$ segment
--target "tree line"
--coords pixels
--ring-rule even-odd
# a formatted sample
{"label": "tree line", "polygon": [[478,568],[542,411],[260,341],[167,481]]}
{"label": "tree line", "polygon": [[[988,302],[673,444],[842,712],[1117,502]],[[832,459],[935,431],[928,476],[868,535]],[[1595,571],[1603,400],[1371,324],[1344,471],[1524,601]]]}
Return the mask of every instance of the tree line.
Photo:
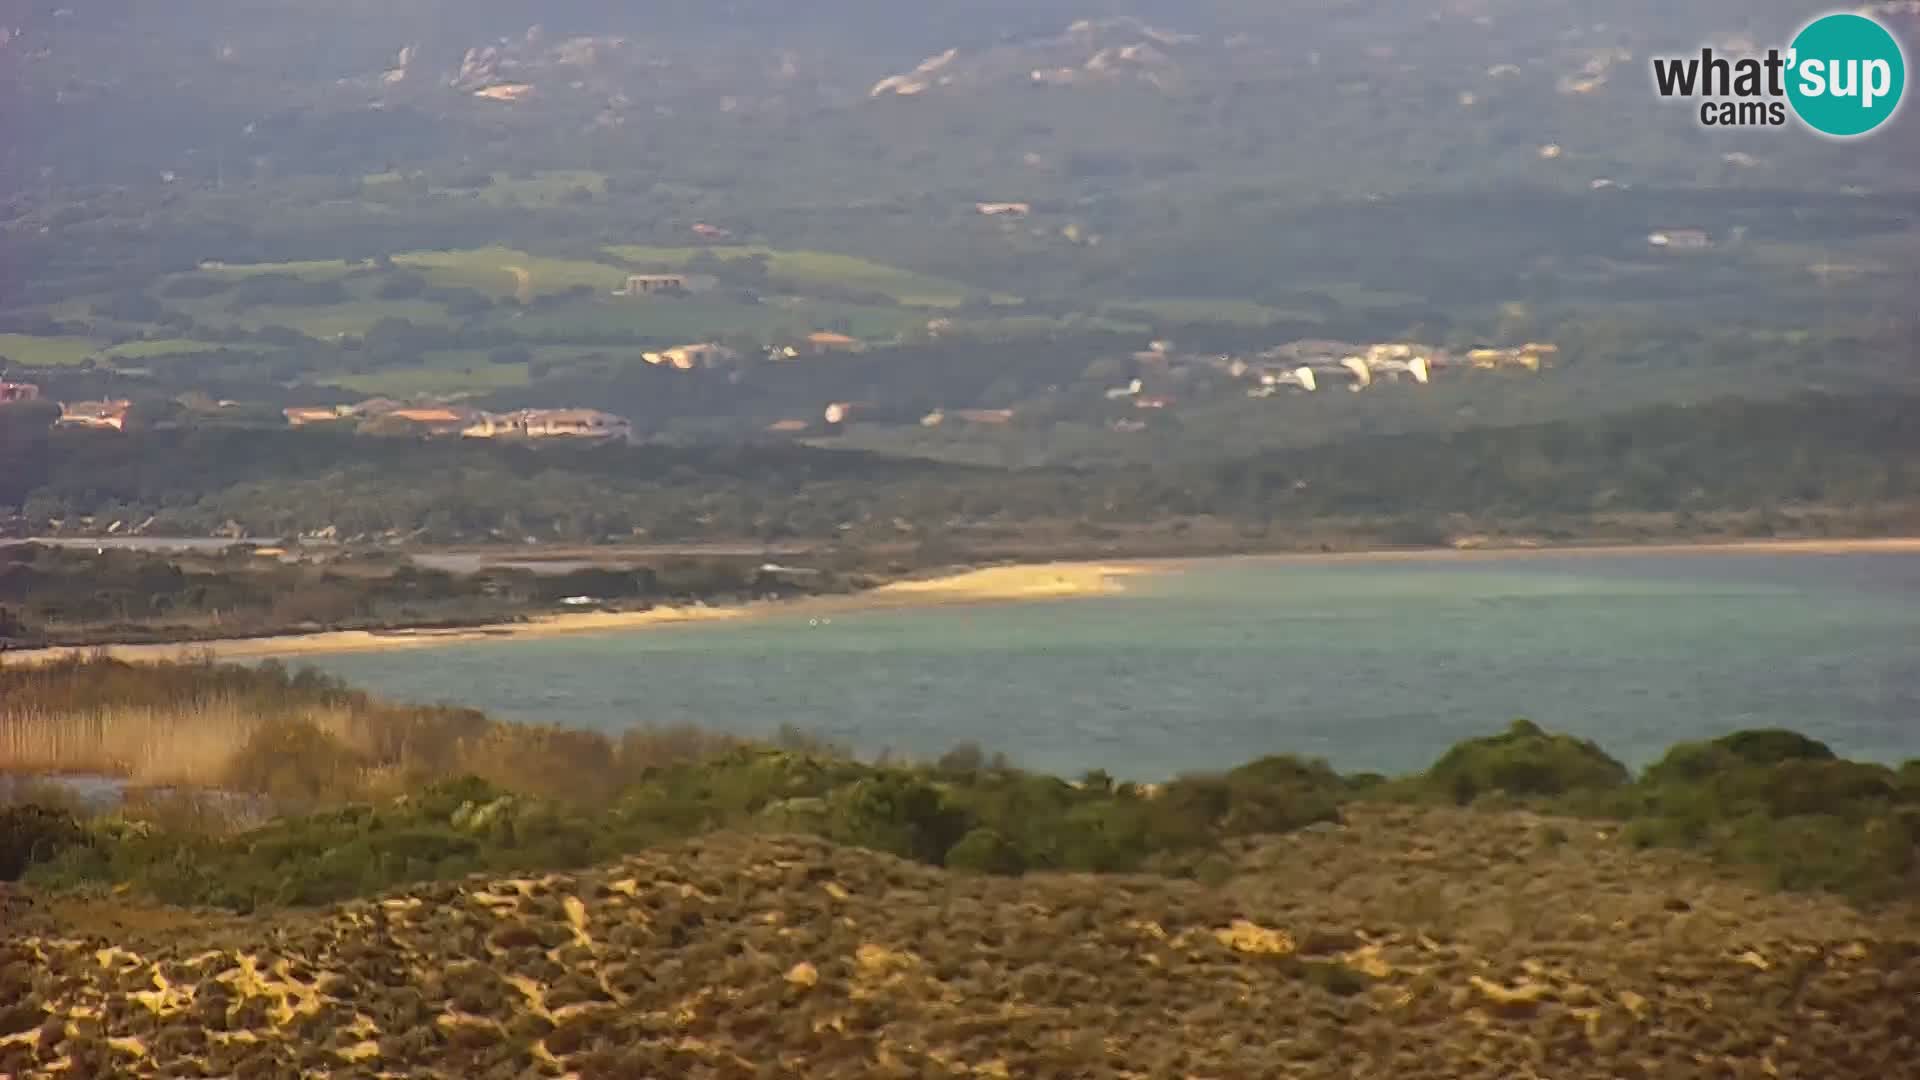
{"label": "tree line", "polygon": [[1589,419],[1445,432],[1366,437],[1209,463],[1070,468],[994,469],[782,444],[527,447],[472,441],[358,437],[346,432],[192,428],[120,434],[45,428],[44,409],[0,409],[0,507],[11,507],[17,527],[124,528],[148,521],[156,534],[208,534],[232,523],[266,538],[331,528],[341,535],[401,534],[431,540],[781,539],[853,540],[933,534],[962,522],[1017,528],[1069,521],[1117,527],[1208,516],[1264,527],[1332,518],[1581,517],[1612,513],[1707,514],[1815,506],[1854,513],[1853,531],[1889,529],[1876,513],[1911,503],[1920,471],[1920,427],[1910,423],[1919,399],[1899,394],[1833,395],[1811,392],[1772,401],[1722,400],[1696,406],[1664,405]]}

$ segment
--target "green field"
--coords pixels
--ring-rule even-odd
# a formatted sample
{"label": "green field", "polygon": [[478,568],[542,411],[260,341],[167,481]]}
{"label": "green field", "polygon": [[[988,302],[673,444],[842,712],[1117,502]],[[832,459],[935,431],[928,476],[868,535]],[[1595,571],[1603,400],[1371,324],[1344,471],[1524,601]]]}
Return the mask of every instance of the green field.
{"label": "green field", "polygon": [[394,256],[395,264],[419,271],[436,285],[467,288],[498,297],[511,297],[521,293],[521,271],[526,275],[526,297],[554,294],[579,286],[610,292],[625,285],[626,271],[598,262],[541,257],[501,246],[466,250],[417,252]]}
{"label": "green field", "polygon": [[667,343],[707,340],[719,336],[748,337],[763,343],[792,341],[823,328],[843,327],[854,336],[871,341],[892,339],[924,328],[925,315],[910,310],[797,300],[758,305],[697,297],[641,298],[587,302],[549,311],[494,314],[493,325],[524,336],[564,341],[573,336],[629,335]]}
{"label": "green field", "polygon": [[100,352],[99,344],[87,338],[75,337],[44,337],[16,334],[0,334],[0,356],[15,364],[37,367],[76,365]]}
{"label": "green field", "polygon": [[[434,186],[428,189],[431,194],[458,197],[472,197],[496,207],[514,207],[541,208],[561,205],[573,200],[575,190],[584,189],[596,196],[605,195],[607,178],[604,173],[586,170],[555,170],[540,172],[530,177],[516,178],[505,172],[491,173],[492,182],[483,188]],[[404,183],[409,177],[396,171],[363,176],[363,183],[375,189],[388,185]]]}
{"label": "green field", "polygon": [[271,273],[284,274],[314,281],[336,279],[356,270],[365,268],[368,264],[347,262],[343,260],[308,260],[271,263],[228,264],[216,263],[201,264],[201,273],[237,278]]}
{"label": "green field", "polygon": [[1075,313],[1063,316],[1043,315],[1013,315],[958,321],[949,333],[953,336],[990,341],[1032,337],[1065,332],[1148,333],[1152,327],[1138,321],[1110,315],[1088,315]]}
{"label": "green field", "polygon": [[[528,363],[498,364],[491,362],[485,350],[433,350],[421,355],[419,364],[365,373],[321,376],[315,382],[373,396],[451,395],[466,392],[482,392],[523,387],[532,382]],[[528,350],[536,362],[562,368],[578,363],[618,363],[643,364],[642,350],[632,346],[543,345]]]}
{"label": "green field", "polygon": [[1199,298],[1158,298],[1119,301],[1108,306],[1106,311],[1122,313],[1140,312],[1166,322],[1194,322],[1230,324],[1244,326],[1260,326],[1282,321],[1307,319],[1317,321],[1318,316],[1288,311],[1246,300]]}
{"label": "green field", "polygon": [[182,339],[164,339],[127,342],[102,350],[102,355],[114,360],[134,360],[169,355],[208,352],[237,348],[241,351],[258,352],[256,348]]}
{"label": "green field", "polygon": [[481,351],[440,350],[424,354],[419,366],[387,369],[370,373],[324,377],[318,381],[320,385],[332,386],[371,396],[408,397],[418,395],[447,395],[471,391],[487,391],[527,386],[529,379],[528,366],[524,364],[492,365]]}
{"label": "green field", "polygon": [[341,335],[362,335],[375,323],[385,318],[398,318],[421,324],[447,324],[451,319],[442,305],[426,301],[398,301],[356,300],[350,303],[320,306],[268,305],[248,308],[240,312],[229,311],[220,297],[209,300],[172,300],[171,304],[208,325],[255,330],[276,325],[290,328],[310,337],[325,340]]}
{"label": "green field", "polygon": [[[886,294],[901,304],[926,307],[955,307],[977,291],[953,280],[922,274],[859,257],[812,250],[786,250],[754,246],[710,248],[619,245],[604,249],[609,255],[640,267],[682,268],[697,254],[705,251],[723,259],[766,256],[771,277],[803,290],[808,286],[830,286]],[[1012,302],[1012,297],[996,296],[995,301]]]}

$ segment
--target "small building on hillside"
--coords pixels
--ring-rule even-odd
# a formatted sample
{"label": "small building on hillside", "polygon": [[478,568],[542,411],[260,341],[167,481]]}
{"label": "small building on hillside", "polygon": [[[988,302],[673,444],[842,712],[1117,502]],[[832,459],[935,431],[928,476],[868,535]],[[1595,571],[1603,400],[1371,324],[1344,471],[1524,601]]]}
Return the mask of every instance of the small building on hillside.
{"label": "small building on hillside", "polygon": [[1647,241],[1650,246],[1670,251],[1703,251],[1713,247],[1712,237],[1703,230],[1695,228],[1680,228],[1655,231],[1648,235]]}
{"label": "small building on hillside", "polygon": [[1485,370],[1495,370],[1505,368],[1519,368],[1535,372],[1539,371],[1560,350],[1557,345],[1549,343],[1528,343],[1518,347],[1500,348],[1478,348],[1467,351],[1465,358],[1470,367]]}
{"label": "small building on hillside", "polygon": [[519,83],[505,83],[486,87],[473,91],[473,96],[481,99],[504,102],[518,102],[529,96],[533,90],[532,85]]}
{"label": "small building on hillside", "polygon": [[471,410],[446,406],[411,406],[392,410],[386,416],[396,420],[432,426],[466,425],[474,416]]}
{"label": "small building on hillside", "polygon": [[341,415],[362,418],[372,418],[387,414],[403,407],[402,403],[383,397],[375,397],[347,407],[342,411]]}
{"label": "small building on hillside", "polygon": [[688,291],[688,277],[683,274],[661,273],[663,274],[636,274],[628,275],[624,288],[617,294],[632,297],[636,296],[671,295]]}
{"label": "small building on hillside", "polygon": [[342,419],[344,414],[344,407],[330,406],[318,407],[291,407],[281,410],[290,427],[301,427],[311,424],[332,422]]}
{"label": "small building on hillside", "polygon": [[523,413],[496,414],[483,412],[460,433],[466,438],[524,438],[526,434],[526,421]]}
{"label": "small building on hillside", "polygon": [[62,403],[60,416],[56,422],[58,425],[99,429],[124,430],[131,407],[130,400],[117,400]]}
{"label": "small building on hillside", "polygon": [[647,363],[658,366],[669,366],[679,370],[691,370],[697,367],[714,367],[737,360],[739,355],[735,350],[716,343],[698,343],[679,346],[656,352],[645,352],[642,357]]}
{"label": "small building on hillside", "polygon": [[0,381],[0,404],[39,400],[40,388],[35,384]]}
{"label": "small building on hillside", "polygon": [[865,347],[863,342],[848,335],[835,332],[820,331],[809,334],[806,339],[806,346],[809,351],[818,354],[838,352],[856,352],[863,351]]}
{"label": "small building on hillside", "polygon": [[993,426],[1003,426],[1011,423],[1015,415],[1014,409],[1001,408],[1003,409],[967,409],[955,410],[952,414],[956,419],[966,423]]}
{"label": "small building on hillside", "polygon": [[529,410],[523,413],[526,437],[531,439],[554,438],[578,438],[602,440],[630,440],[632,436],[632,425],[626,418],[592,409],[553,409],[549,410]]}

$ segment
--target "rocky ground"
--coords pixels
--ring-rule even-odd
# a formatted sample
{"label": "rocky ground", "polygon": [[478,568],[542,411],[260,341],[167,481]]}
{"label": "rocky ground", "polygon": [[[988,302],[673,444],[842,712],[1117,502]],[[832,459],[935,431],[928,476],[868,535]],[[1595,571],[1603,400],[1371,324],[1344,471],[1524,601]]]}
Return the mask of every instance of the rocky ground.
{"label": "rocky ground", "polygon": [[105,903],[5,911],[10,927],[0,945],[0,1076],[137,1077],[1197,1077],[1807,1077],[1920,1078],[1920,921],[1907,909],[1866,916],[1830,899],[1764,893],[1680,855],[1635,853],[1593,824],[1461,811],[1354,808],[1347,824],[1252,843],[1235,853],[1238,872],[1221,886],[1141,877],[972,878],[812,840],[722,834],[584,873],[438,884],[324,911],[216,920]]}

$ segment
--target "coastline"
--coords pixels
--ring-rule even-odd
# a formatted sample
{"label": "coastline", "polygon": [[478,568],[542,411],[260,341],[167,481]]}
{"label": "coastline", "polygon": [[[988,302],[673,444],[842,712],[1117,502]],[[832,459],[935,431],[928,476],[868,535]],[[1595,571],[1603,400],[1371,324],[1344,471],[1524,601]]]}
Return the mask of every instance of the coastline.
{"label": "coastline", "polygon": [[534,616],[524,621],[448,629],[372,631],[360,630],[164,643],[55,647],[7,652],[5,663],[33,665],[73,655],[100,652],[127,661],[171,660],[186,655],[210,655],[222,661],[407,650],[459,643],[523,640],[745,618],[771,613],[843,612],[899,606],[910,607],[1078,598],[1119,591],[1118,579],[1148,571],[1144,561],[1035,563],[977,568],[932,577],[895,581],[857,594],[756,602],[726,607],[658,607],[643,611],[564,613]]}
{"label": "coastline", "polygon": [[[1347,562],[1460,561],[1564,556],[1591,557],[1605,556],[1624,557],[1654,555],[1807,555],[1920,554],[1920,537],[1855,539],[1779,539],[1598,543],[1549,544],[1490,544],[1436,548],[1383,549],[1343,552],[1282,552],[1227,556],[1234,559],[1267,562],[1336,563]],[[1206,561],[1207,557],[1140,561],[1188,564]]]}
{"label": "coastline", "polygon": [[1630,544],[1515,545],[1330,552],[1288,552],[1020,563],[982,567],[891,582],[857,594],[753,602],[725,607],[659,607],[643,611],[562,613],[534,616],[523,621],[448,629],[326,632],[184,642],[55,647],[12,651],[3,655],[6,663],[38,664],[79,653],[102,651],[120,660],[149,661],[210,654],[221,661],[406,650],[456,643],[522,640],[749,618],[776,612],[794,614],[851,612],[899,607],[921,607],[1075,599],[1123,592],[1125,578],[1226,562],[1323,565],[1430,561],[1459,562],[1538,557],[1627,557],[1651,555],[1797,555],[1920,554],[1920,537],[1875,539],[1801,539]]}

